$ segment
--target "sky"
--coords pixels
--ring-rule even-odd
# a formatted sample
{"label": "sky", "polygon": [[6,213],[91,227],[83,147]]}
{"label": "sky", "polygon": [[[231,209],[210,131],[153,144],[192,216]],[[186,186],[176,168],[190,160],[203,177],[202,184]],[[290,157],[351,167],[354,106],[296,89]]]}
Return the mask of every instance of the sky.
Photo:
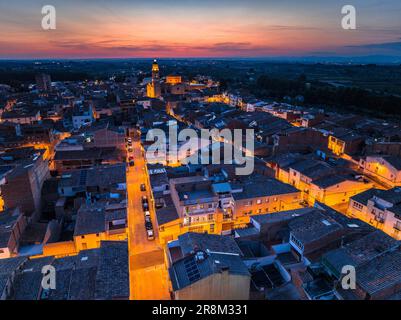
{"label": "sky", "polygon": [[[120,58],[215,57],[350,56],[382,55],[401,56],[401,0],[349,0],[345,1],[331,0],[196,0],[108,0],[48,0],[44,1],[30,0],[0,0],[0,59],[49,58]],[[342,15],[341,8],[347,4],[351,4],[356,8],[357,30],[344,30],[341,26]],[[56,30],[43,30],[41,26],[43,16],[41,10],[44,5],[53,5],[56,10]]]}

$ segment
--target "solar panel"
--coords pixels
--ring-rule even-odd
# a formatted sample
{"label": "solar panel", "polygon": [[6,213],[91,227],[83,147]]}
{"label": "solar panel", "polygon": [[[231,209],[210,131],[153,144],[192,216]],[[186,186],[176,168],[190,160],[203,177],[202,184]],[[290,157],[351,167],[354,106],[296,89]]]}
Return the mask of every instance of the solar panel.
{"label": "solar panel", "polygon": [[82,186],[86,184],[87,172],[87,170],[84,170],[80,172],[80,180],[79,185]]}
{"label": "solar panel", "polygon": [[196,261],[192,258],[193,259],[189,259],[184,262],[184,266],[187,273],[188,278],[191,283],[196,281],[200,279],[200,274]]}

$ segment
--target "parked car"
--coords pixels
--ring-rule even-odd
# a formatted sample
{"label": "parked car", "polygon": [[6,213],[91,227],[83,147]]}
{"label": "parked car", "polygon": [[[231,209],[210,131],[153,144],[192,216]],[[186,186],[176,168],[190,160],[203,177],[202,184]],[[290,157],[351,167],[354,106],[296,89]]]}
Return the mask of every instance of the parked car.
{"label": "parked car", "polygon": [[143,202],[145,203],[142,203],[142,205],[144,212],[149,211],[149,206],[147,202]]}
{"label": "parked car", "polygon": [[132,160],[130,161],[129,162],[129,166],[134,166],[135,164],[136,163]]}
{"label": "parked car", "polygon": [[147,239],[150,240],[154,240],[154,231],[152,230],[147,230]]}
{"label": "parked car", "polygon": [[145,184],[141,184],[140,186],[140,190],[144,192],[145,190],[146,192],[146,185]]}
{"label": "parked car", "polygon": [[145,222],[145,226],[146,230],[153,230],[153,226],[151,221],[147,222]]}
{"label": "parked car", "polygon": [[148,216],[150,219],[150,214],[149,210],[144,210],[145,220]]}
{"label": "parked car", "polygon": [[133,150],[130,146],[128,149],[128,152],[133,152]]}

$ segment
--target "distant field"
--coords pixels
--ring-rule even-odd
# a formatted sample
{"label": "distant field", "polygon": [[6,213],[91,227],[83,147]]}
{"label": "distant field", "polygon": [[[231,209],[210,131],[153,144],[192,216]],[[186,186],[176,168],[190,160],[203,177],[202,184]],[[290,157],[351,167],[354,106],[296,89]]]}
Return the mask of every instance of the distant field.
{"label": "distant field", "polygon": [[[401,65],[354,65],[310,63],[289,63],[258,60],[248,60],[176,59],[160,60],[162,76],[174,73],[189,77],[199,74],[208,75],[218,79],[224,79],[239,87],[262,75],[267,75],[274,78],[289,79],[296,79],[302,75],[306,77],[306,81],[319,81],[337,86],[356,87],[369,90],[378,91],[388,94],[401,95]],[[46,72],[52,74],[52,79],[56,81],[92,79],[103,79],[112,75],[125,77],[140,72],[144,76],[148,76],[151,59],[136,59],[114,60],[80,60],[48,61],[37,62],[33,61],[0,61],[0,83],[6,83],[11,80],[22,82],[33,82],[35,73]]]}

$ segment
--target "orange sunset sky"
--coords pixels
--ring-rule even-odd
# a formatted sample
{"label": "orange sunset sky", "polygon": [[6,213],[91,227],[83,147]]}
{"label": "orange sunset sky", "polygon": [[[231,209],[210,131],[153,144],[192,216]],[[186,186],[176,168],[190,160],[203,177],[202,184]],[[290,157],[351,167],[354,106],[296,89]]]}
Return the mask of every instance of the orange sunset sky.
{"label": "orange sunset sky", "polygon": [[[235,0],[209,1],[175,1],[171,0],[137,1],[133,0],[103,1],[99,0],[73,1],[28,1],[16,0],[10,3],[4,0],[0,0],[0,58],[112,58],[135,57],[252,57],[275,56],[328,56],[381,54],[401,56],[401,1],[397,0],[382,1],[368,0],[357,0],[352,2],[357,10],[357,30],[342,30],[341,25],[341,8],[345,3],[341,1],[299,1],[285,0],[277,1],[261,0],[239,1]],[[41,7],[50,3],[56,7],[57,29],[44,31],[41,27]]]}

